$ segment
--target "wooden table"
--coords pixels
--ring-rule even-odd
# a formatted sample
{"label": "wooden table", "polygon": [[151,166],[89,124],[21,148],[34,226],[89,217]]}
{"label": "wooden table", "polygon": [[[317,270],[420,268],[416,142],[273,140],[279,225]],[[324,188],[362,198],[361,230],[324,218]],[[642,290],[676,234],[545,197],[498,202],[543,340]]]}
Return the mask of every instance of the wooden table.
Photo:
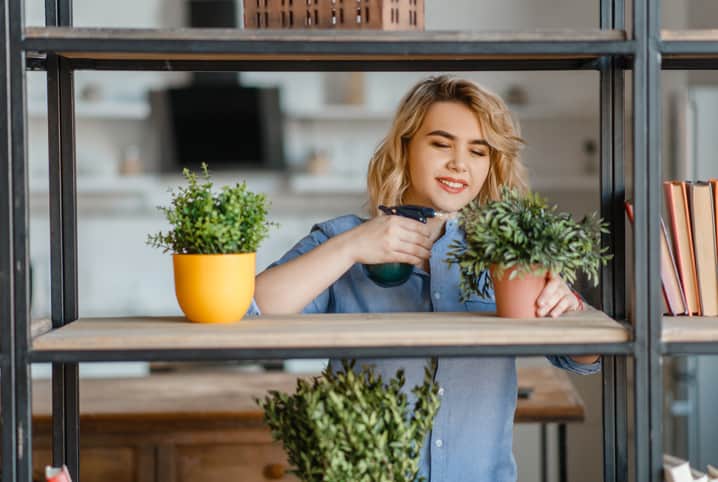
{"label": "wooden table", "polygon": [[[112,473],[114,482],[176,482],[234,480],[248,482],[270,480],[297,480],[285,474],[286,460],[281,446],[273,442],[254,398],[262,396],[270,389],[294,392],[297,375],[279,372],[251,373],[216,371],[208,373],[157,374],[140,378],[106,379],[82,379],[80,386],[82,461],[82,482],[98,482]],[[517,423],[542,423],[543,474],[545,474],[545,424],[559,423],[559,445],[561,472],[565,474],[565,423],[584,421],[584,405],[564,371],[550,367],[518,369],[519,385],[533,388],[529,399],[519,399],[515,419]],[[51,432],[50,380],[36,380],[33,384],[34,458],[38,468],[50,462]]]}
{"label": "wooden table", "polygon": [[519,398],[515,415],[515,423],[528,423],[533,422],[541,424],[541,482],[548,481],[547,452],[548,437],[547,432],[547,424],[555,422],[558,426],[558,453],[559,481],[564,482],[568,481],[566,450],[566,423],[584,421],[585,415],[583,402],[565,371],[557,368],[549,367],[527,367],[518,369],[518,387],[529,387],[533,389],[529,399]]}

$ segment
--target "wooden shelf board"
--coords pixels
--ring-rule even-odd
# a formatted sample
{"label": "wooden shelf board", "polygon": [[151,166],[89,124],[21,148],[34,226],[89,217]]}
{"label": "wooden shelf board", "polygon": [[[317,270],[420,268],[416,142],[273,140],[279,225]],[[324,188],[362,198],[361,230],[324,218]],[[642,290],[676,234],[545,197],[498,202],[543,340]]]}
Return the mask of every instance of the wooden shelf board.
{"label": "wooden shelf board", "polygon": [[[281,61],[285,62],[375,60],[381,61],[410,58],[414,60],[499,59],[529,58],[536,59],[589,59],[618,50],[628,54],[632,51],[624,30],[580,30],[560,29],[525,31],[478,31],[462,32],[426,31],[421,32],[276,30],[204,29],[125,29],[46,27],[28,27],[25,32],[24,47],[29,50],[53,51],[72,59],[109,60],[244,61]],[[508,52],[516,47],[523,53]]]}
{"label": "wooden shelf board", "polygon": [[718,29],[707,29],[703,30],[663,30],[661,34],[660,50],[663,61],[662,68],[667,69],[715,69],[718,61]]}
{"label": "wooden shelf board", "polygon": [[662,341],[665,343],[699,343],[718,342],[718,317],[701,317],[695,316],[689,317],[685,316],[675,317],[666,315],[663,319]]}
{"label": "wooden shelf board", "polygon": [[711,41],[718,41],[718,29],[695,29],[679,30],[665,29],[661,31],[661,37],[662,41],[700,42]]}
{"label": "wooden shelf board", "polygon": [[181,318],[174,317],[83,319],[34,339],[34,351],[90,350],[94,351],[188,349],[252,349],[376,347],[447,346],[565,344],[584,343],[618,343],[630,341],[628,330],[601,312],[592,310],[587,312],[568,315],[556,319],[546,318],[526,320],[506,319],[469,313],[410,313],[265,316],[245,319],[237,323],[215,325],[190,323]]}
{"label": "wooden shelf board", "polygon": [[380,42],[435,41],[443,42],[512,41],[534,42],[539,41],[613,41],[626,40],[627,36],[624,30],[590,29],[581,30],[567,29],[556,29],[473,31],[441,31],[437,30],[419,31],[345,30],[268,30],[205,28],[180,28],[158,29],[126,28],[58,27],[26,27],[25,39],[102,39],[106,40],[117,39],[217,41],[237,40],[254,41],[313,42]]}

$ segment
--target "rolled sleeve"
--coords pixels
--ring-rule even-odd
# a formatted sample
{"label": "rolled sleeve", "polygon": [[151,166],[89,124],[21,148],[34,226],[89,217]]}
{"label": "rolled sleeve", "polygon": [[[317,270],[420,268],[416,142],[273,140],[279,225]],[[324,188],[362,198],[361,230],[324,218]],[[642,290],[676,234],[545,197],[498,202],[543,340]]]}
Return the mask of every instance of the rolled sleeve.
{"label": "rolled sleeve", "polygon": [[550,362],[553,365],[559,368],[567,370],[567,371],[581,375],[588,375],[598,373],[601,369],[601,357],[596,362],[589,364],[578,363],[569,356],[565,355],[547,355],[546,357]]}
{"label": "rolled sleeve", "polygon": [[247,311],[245,316],[257,316],[261,315],[261,312],[254,298],[252,298],[250,306]]}

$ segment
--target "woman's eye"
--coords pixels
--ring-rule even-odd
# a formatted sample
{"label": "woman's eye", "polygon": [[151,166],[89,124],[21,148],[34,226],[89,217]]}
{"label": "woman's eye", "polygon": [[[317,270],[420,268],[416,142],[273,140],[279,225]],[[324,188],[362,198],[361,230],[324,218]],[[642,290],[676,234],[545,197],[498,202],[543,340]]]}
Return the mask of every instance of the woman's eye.
{"label": "woman's eye", "polygon": [[472,151],[472,154],[479,157],[483,157],[487,155],[486,154],[484,151]]}
{"label": "woman's eye", "polygon": [[450,146],[447,144],[445,144],[437,142],[433,142],[432,145],[439,148],[447,148]]}

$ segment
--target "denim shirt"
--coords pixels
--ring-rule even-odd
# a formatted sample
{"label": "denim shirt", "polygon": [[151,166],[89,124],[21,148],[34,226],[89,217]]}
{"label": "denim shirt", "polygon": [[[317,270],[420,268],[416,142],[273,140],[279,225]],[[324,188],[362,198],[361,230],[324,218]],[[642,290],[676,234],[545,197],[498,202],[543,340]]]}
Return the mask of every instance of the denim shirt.
{"label": "denim shirt", "polygon": [[[511,482],[516,480],[516,467],[512,451],[513,422],[517,396],[515,357],[498,357],[439,358],[435,379],[440,388],[441,405],[422,450],[419,475],[431,482],[453,482],[462,480],[476,482]],[[473,295],[465,303],[460,300],[458,265],[445,263],[447,250],[454,240],[463,241],[464,236],[456,220],[447,220],[444,234],[433,244],[430,260],[430,275],[417,267],[404,285],[390,288],[380,287],[370,280],[361,264],[356,264],[304,308],[303,313],[425,312],[495,312],[493,293],[490,300]],[[308,236],[299,241],[292,249],[270,267],[284,263],[305,253],[329,239],[361,224],[363,220],[355,215],[346,215],[315,225]],[[358,359],[357,365],[372,364],[385,380],[395,375],[398,369],[404,368],[406,380],[404,388],[412,405],[415,400],[410,388],[423,383],[426,358]],[[580,374],[591,374],[600,371],[600,361],[593,364],[579,364],[567,356],[546,356],[553,365]],[[254,302],[249,314],[259,314]],[[332,366],[335,370],[340,364],[332,359]]]}

